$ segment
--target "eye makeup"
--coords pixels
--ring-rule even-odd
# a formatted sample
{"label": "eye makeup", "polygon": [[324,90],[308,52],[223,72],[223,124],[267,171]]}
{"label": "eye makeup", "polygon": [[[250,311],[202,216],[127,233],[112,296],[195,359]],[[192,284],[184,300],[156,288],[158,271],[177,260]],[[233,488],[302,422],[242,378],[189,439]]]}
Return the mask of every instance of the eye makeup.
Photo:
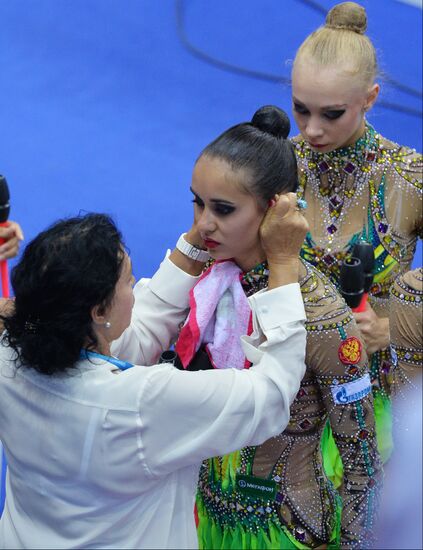
{"label": "eye makeup", "polygon": [[[236,207],[231,203],[217,199],[211,199],[212,206],[213,210],[217,215],[224,216],[228,215],[235,211]],[[196,204],[201,208],[204,208],[204,203],[196,193],[191,189],[192,194],[193,192],[194,198],[192,202]]]}
{"label": "eye makeup", "polygon": [[195,198],[191,200],[191,202],[197,204],[200,208],[204,207],[204,204],[202,200],[197,197],[195,197]]}
{"label": "eye makeup", "polygon": [[221,203],[217,203],[215,204],[214,205],[214,209],[215,213],[219,215],[224,216],[231,214],[235,209],[235,207],[227,204]]}
{"label": "eye makeup", "polygon": [[[322,116],[329,120],[335,120],[341,117],[345,113],[346,109],[345,108],[341,108],[323,107],[321,111]],[[301,115],[309,115],[310,112],[305,105],[298,101],[294,99],[293,104],[295,112]]]}
{"label": "eye makeup", "polygon": [[336,110],[326,111],[324,114],[325,117],[330,120],[335,120],[339,118],[345,113],[345,109],[339,109],[341,110]]}
{"label": "eye makeup", "polygon": [[309,111],[303,106],[295,102],[294,103],[294,109],[297,113],[302,114],[309,114]]}

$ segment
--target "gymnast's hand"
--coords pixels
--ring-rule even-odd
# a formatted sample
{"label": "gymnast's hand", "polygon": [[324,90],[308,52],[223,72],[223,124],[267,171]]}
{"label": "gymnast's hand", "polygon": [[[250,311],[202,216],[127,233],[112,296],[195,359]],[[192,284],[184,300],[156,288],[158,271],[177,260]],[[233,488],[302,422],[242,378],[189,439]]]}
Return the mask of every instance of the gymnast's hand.
{"label": "gymnast's hand", "polygon": [[366,347],[366,352],[370,355],[389,346],[390,341],[389,324],[389,318],[378,317],[368,302],[367,301],[365,311],[354,313],[355,319],[363,337]]}
{"label": "gymnast's hand", "polygon": [[0,246],[0,260],[4,260],[9,259],[14,257],[18,254],[19,250],[20,243],[24,238],[22,230],[18,223],[12,221],[8,221],[5,226],[0,226],[0,242],[2,243]]}

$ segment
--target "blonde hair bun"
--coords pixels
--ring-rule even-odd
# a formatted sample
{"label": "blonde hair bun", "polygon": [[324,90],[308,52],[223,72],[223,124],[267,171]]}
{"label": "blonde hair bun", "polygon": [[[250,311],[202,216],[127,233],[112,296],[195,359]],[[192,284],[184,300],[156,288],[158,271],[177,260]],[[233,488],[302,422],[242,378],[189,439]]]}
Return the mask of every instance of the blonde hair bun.
{"label": "blonde hair bun", "polygon": [[331,29],[348,30],[360,34],[364,34],[367,28],[367,16],[365,8],[354,2],[344,2],[334,6],[327,14],[325,27]]}

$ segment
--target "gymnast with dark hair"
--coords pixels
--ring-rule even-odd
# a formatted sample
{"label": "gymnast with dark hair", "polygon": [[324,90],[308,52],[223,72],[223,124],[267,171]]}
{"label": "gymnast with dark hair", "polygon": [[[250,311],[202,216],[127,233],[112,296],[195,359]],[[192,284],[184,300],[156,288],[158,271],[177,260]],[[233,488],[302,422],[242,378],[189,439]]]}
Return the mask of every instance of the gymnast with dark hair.
{"label": "gymnast with dark hair", "polygon": [[207,258],[195,222],[151,280],[141,280],[135,287],[130,260],[120,233],[110,218],[101,214],[90,214],[57,222],[30,242],[10,275],[16,301],[2,316],[4,328],[0,343],[0,436],[8,462],[5,509],[0,520],[0,548],[193,548],[197,546],[193,510],[199,466],[204,458],[259,442],[280,432],[289,421],[289,408],[304,373],[305,328],[304,311],[298,284],[284,265],[296,262],[308,225],[295,207],[297,198],[293,194],[278,201],[262,223],[261,238],[270,258],[272,278],[268,293],[251,301],[256,331],[243,339],[243,350],[255,366],[246,374],[237,371],[184,373],[167,364],[156,364],[162,351],[169,347],[187,313],[189,290],[195,284]]}
{"label": "gymnast with dark hair", "polygon": [[[326,277],[304,261],[285,266],[299,280],[307,318],[306,373],[290,411],[290,421],[285,430],[258,446],[247,446],[233,453],[215,457],[204,462],[200,474],[197,502],[199,544],[202,549],[340,548],[361,547],[368,543],[376,507],[381,470],[376,444],[371,387],[366,353],[351,311]],[[278,197],[297,189],[297,169],[294,148],[288,137],[290,124],[286,114],[277,107],[265,106],[257,111],[250,122],[238,124],[224,132],[202,151],[194,167],[191,186],[198,229],[213,260],[191,292],[189,316],[179,335],[176,348],[182,367],[188,370],[207,369],[223,370],[236,368],[247,374],[250,364],[238,342],[238,336],[253,328],[248,298],[261,295],[271,281],[267,255],[261,244],[259,229],[263,219]],[[342,486],[338,493],[324,474],[320,449],[321,436],[328,418],[346,468]],[[298,206],[304,212],[305,202],[299,199]]]}

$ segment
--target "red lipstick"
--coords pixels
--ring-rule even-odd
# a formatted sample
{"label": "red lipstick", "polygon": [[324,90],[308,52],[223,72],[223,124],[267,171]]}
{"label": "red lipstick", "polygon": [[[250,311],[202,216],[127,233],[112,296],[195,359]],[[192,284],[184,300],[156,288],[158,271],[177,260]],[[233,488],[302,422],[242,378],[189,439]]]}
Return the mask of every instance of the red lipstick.
{"label": "red lipstick", "polygon": [[216,248],[220,243],[210,239],[204,239],[205,246],[210,249]]}

